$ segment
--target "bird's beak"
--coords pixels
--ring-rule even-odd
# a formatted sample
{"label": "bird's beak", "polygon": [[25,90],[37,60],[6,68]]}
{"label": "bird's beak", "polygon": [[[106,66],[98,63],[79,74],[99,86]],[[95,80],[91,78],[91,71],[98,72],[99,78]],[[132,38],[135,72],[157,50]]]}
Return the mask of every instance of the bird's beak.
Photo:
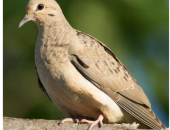
{"label": "bird's beak", "polygon": [[30,15],[25,15],[25,17],[23,19],[20,23],[18,27],[19,28],[27,22],[30,21],[34,21],[35,17],[35,15],[33,14],[28,14]]}

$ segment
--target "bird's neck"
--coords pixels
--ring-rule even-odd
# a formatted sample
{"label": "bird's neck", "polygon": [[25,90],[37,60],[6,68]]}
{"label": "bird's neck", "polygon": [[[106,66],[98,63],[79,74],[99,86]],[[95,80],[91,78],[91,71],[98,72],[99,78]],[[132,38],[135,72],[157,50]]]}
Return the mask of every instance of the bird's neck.
{"label": "bird's neck", "polygon": [[58,23],[56,22],[48,24],[49,25],[38,26],[38,30],[39,34],[38,35],[38,39],[42,41],[42,44],[51,45],[56,45],[60,46],[62,45],[71,44],[76,38],[76,30],[71,27],[67,21],[64,22],[60,23]]}
{"label": "bird's neck", "polygon": [[[46,66],[48,68],[53,67],[54,62],[52,57],[54,57],[55,61],[55,63],[63,63],[66,58],[65,59],[63,58],[68,52],[68,45],[74,43],[75,40],[77,36],[76,37],[76,32],[70,25],[66,24],[61,24],[53,23],[53,24],[42,26],[38,26],[38,38],[36,43],[35,52],[35,60],[37,68],[38,69],[42,67]],[[45,65],[44,64],[45,62]]]}

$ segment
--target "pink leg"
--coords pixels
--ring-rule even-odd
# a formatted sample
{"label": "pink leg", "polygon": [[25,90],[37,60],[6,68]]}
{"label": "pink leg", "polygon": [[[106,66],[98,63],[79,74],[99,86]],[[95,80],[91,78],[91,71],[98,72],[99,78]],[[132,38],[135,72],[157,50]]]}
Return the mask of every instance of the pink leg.
{"label": "pink leg", "polygon": [[103,122],[102,122],[104,118],[103,115],[104,114],[100,114],[97,120],[96,121],[92,121],[85,119],[83,119],[79,122],[82,123],[86,123],[91,124],[88,129],[88,130],[92,130],[92,128],[98,124],[101,126],[99,127],[103,126]]}
{"label": "pink leg", "polygon": [[80,117],[76,119],[74,118],[69,118],[59,117],[59,121],[60,120],[62,121],[58,124],[64,124],[65,122],[69,122],[78,123],[83,119],[88,119],[85,117]]}

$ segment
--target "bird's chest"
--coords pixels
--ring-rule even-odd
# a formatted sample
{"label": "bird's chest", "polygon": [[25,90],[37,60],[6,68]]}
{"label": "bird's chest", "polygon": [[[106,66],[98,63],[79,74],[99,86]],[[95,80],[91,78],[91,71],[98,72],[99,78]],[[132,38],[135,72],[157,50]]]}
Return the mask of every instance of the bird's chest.
{"label": "bird's chest", "polygon": [[[67,57],[67,49],[58,48],[52,47],[54,48],[44,48],[44,46],[41,48],[36,48],[35,53],[35,59],[37,71],[40,79],[48,94],[54,103],[58,107],[62,110],[62,108],[66,106],[62,103],[65,103],[71,105],[70,103],[74,102],[72,100],[74,100],[79,103],[79,99],[77,93],[73,88],[66,83],[65,78],[66,75],[71,76],[70,67],[73,67]],[[68,112],[62,111],[66,114]],[[72,99],[72,95],[75,98],[73,99]]]}
{"label": "bird's chest", "polygon": [[35,52],[35,60],[37,71],[39,75],[41,80],[45,83],[51,82],[51,80],[59,81],[63,73],[66,71],[67,67],[66,67],[69,62],[69,60],[67,56],[67,48],[66,46],[62,47],[53,45],[44,45],[38,46],[37,44]]}

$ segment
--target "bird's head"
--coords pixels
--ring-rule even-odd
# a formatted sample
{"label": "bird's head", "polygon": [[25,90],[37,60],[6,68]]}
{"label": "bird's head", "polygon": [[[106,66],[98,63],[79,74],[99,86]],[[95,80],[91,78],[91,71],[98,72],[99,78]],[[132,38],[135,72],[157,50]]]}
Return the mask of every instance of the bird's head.
{"label": "bird's head", "polygon": [[50,24],[50,23],[55,21],[57,22],[61,21],[63,16],[62,17],[62,13],[61,9],[58,4],[55,0],[30,0],[27,5],[26,10],[26,14],[23,20],[20,22],[19,27],[19,28],[24,24],[29,21],[34,21],[38,26],[41,25],[39,26],[46,24],[46,23]]}

